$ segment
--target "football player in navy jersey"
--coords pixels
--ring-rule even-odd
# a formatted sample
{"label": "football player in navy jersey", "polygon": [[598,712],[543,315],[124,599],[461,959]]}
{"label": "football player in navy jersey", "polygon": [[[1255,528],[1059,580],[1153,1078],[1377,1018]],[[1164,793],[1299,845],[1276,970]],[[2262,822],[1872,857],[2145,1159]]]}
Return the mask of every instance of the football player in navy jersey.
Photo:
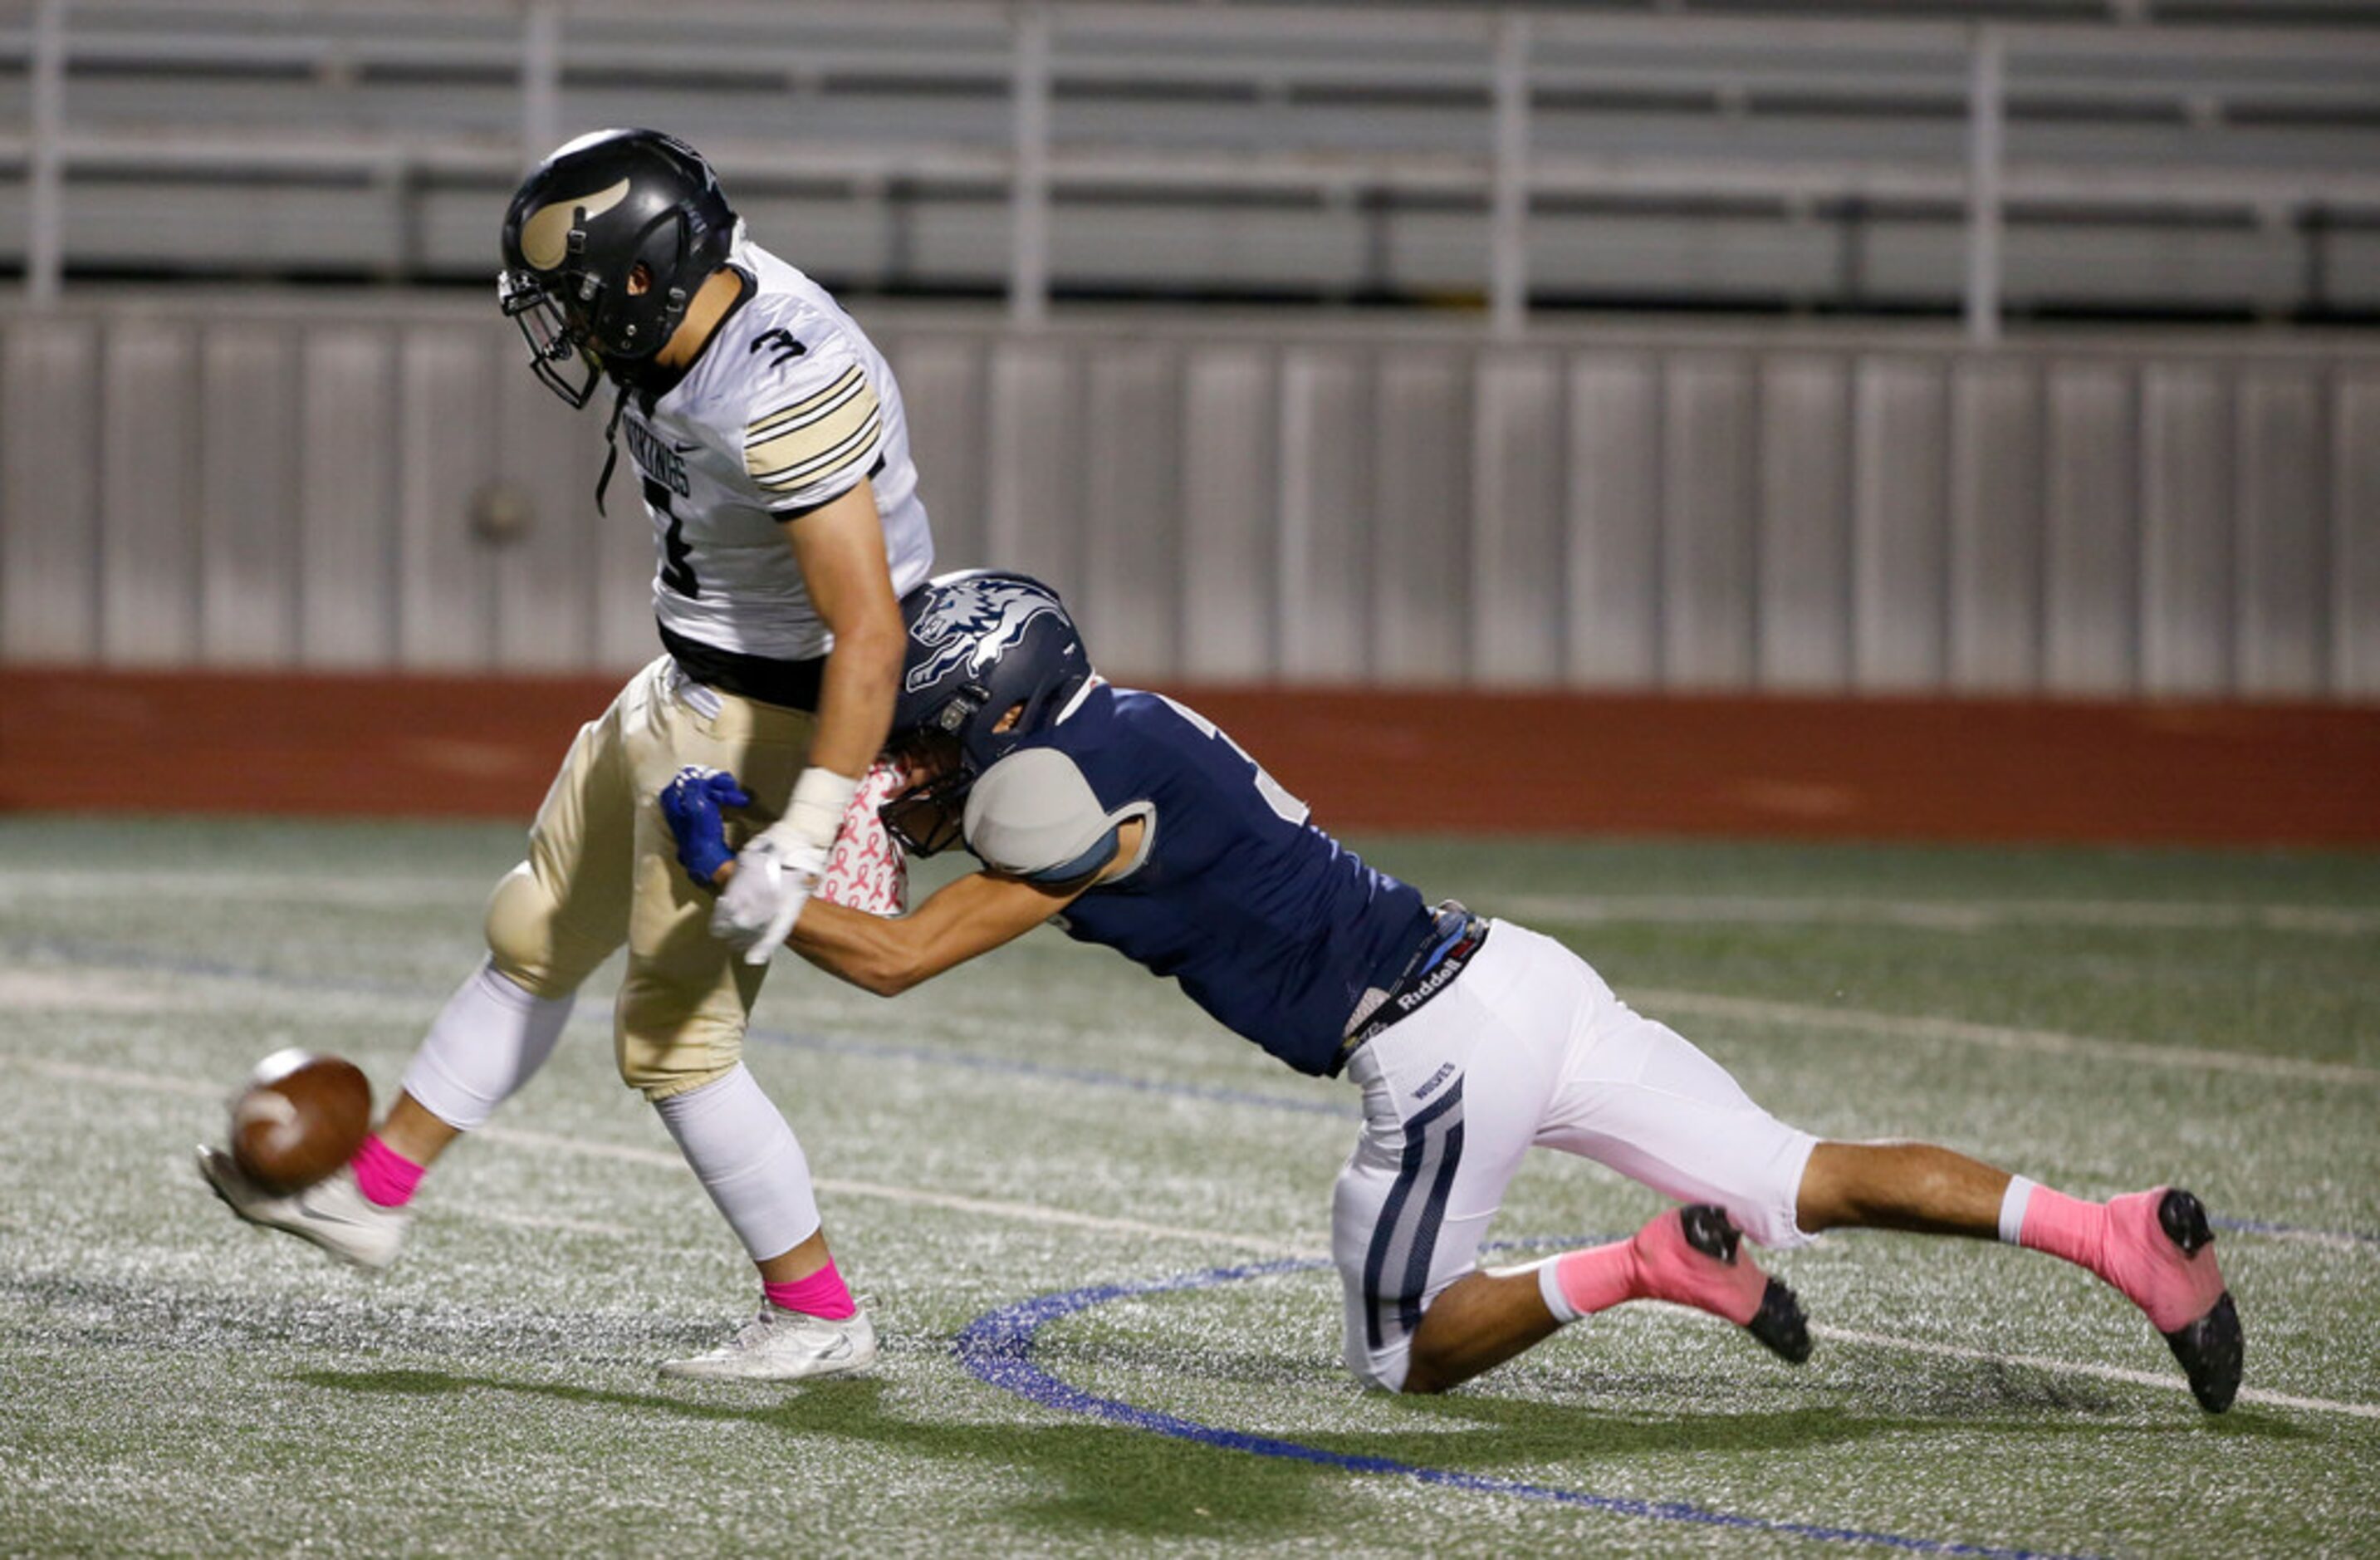
{"label": "football player in navy jersey", "polygon": [[[2095,1273],[2140,1306],[2168,1340],[2206,1410],[2228,1408],[2241,1375],[2242,1335],[2198,1199],[2168,1187],[2089,1203],[1932,1144],[1824,1142],[1767,1115],[1713,1061],[1671,1030],[1634,1012],[1567,947],[1524,927],[1439,904],[1365,863],[1307,821],[1306,809],[1209,722],[1169,699],[1110,686],[1093,673],[1076,628],[1053,592],[1019,574],[977,571],[938,578],[903,601],[909,640],[892,743],[918,779],[883,812],[893,835],[917,854],[961,844],[983,864],[896,920],[810,902],[793,928],[791,945],[831,972],[883,995],[901,992],[1059,916],[1070,937],[1110,946],[1180,987],[1214,1018],[1302,1073],[1352,1078],[1363,1091],[1364,1127],[1333,1196],[1333,1251],[1345,1293],[1345,1359],[1360,1380],[1391,1390],[1436,1393],[1478,1374],[1585,1315],[1631,1299],[1661,1298],[1725,1316],[1787,1359],[1806,1359],[1810,1338],[1791,1292],[1756,1268],[1737,1237],[1787,1249],[1831,1227],[1865,1226],[1999,1238],[2064,1257]],[[1500,1272],[1475,1261],[1506,1186],[1532,1144],[1590,1157],[1690,1205],[1659,1215],[1628,1239]],[[686,871],[716,887],[734,880],[719,809],[741,804],[734,776],[689,769],[662,798]]]}

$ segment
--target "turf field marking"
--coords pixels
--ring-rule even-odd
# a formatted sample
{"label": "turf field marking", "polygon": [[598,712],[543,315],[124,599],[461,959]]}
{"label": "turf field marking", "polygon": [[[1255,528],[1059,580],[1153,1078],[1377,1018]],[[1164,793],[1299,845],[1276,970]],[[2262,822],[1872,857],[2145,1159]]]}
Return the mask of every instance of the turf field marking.
{"label": "turf field marking", "polygon": [[[1693,923],[1879,925],[1970,934],[2006,928],[2065,925],[2127,930],[2250,930],[2348,937],[2380,935],[2380,908],[2213,901],[1973,897],[1951,900],[1744,895],[1585,895],[1516,894],[1491,897],[1498,913],[1571,923]],[[230,896],[297,906],[327,905],[370,908],[419,908],[478,902],[487,892],[480,876],[378,873],[340,880],[309,873],[196,868],[136,870],[40,868],[0,872],[0,902],[127,898],[215,901]]]}
{"label": "turf field marking", "polygon": [[233,1091],[220,1085],[143,1073],[106,1068],[39,1057],[19,1057],[19,1061],[34,1070],[71,1081],[89,1082],[228,1103]]}
{"label": "turf field marking", "polygon": [[[1203,1244],[1220,1244],[1259,1252],[1311,1258],[1311,1248],[1265,1238],[1083,1213],[1041,1205],[931,1191],[880,1183],[819,1176],[813,1181],[818,1190],[831,1195],[862,1197],[962,1213],[1137,1237],[1176,1239]],[[522,1129],[489,1127],[476,1135],[494,1140],[556,1152],[570,1152],[685,1172],[686,1163],[676,1152],[593,1142]]]}
{"label": "turf field marking", "polygon": [[1492,897],[1495,911],[1524,920],[1538,919],[1573,924],[1715,922],[1788,925],[1876,925],[1972,934],[2010,928],[2080,926],[2124,930],[2265,931],[2349,937],[2380,934],[2380,908],[2186,901],[2017,899],[1912,900],[1742,896],[1569,896],[1524,894]]}
{"label": "turf field marking", "polygon": [[480,1210],[472,1215],[483,1222],[532,1230],[550,1230],[565,1233],[590,1234],[621,1238],[642,1239],[650,1237],[650,1232],[613,1224],[566,1217]]}
{"label": "turf field marking", "polygon": [[2046,1555],[2039,1552],[1746,1516],[1679,1502],[1613,1496],[1330,1450],[1290,1440],[1224,1429],[1099,1395],[1058,1380],[1032,1359],[1038,1333],[1049,1322],[1118,1298],[1212,1287],[1225,1283],[1328,1267],[1328,1261],[1293,1260],[1213,1270],[1176,1278],[1094,1286],[1032,1298],[990,1311],[973,1321],[953,1343],[955,1356],[977,1379],[1043,1407],[1217,1448],[1399,1479],[1470,1493],[1536,1501],[1635,1518],[1892,1549],[1905,1553],[2009,1560]]}
{"label": "turf field marking", "polygon": [[[1086,1214],[1033,1203],[987,1199],[863,1181],[820,1177],[817,1188],[832,1195],[864,1197],[1029,1223],[1243,1249],[1280,1258],[1269,1269],[1220,1270],[1241,1274],[1330,1265],[1329,1256],[1294,1243],[1230,1232]],[[1873,1345],[2096,1376],[2172,1390],[2187,1390],[2186,1382],[2085,1362],[2011,1355],[1814,1325],[1812,1332]],[[687,1173],[685,1161],[674,1152],[578,1139],[526,1129],[490,1127],[473,1135],[498,1143]],[[31,1070],[67,1079],[211,1100],[225,1098],[219,1086],[188,1079],[24,1056]],[[2380,1419],[2380,1405],[2338,1402],[2242,1388],[2240,1398],[2289,1408]],[[465,1218],[528,1224],[528,1218],[455,1207]],[[557,1221],[555,1225],[601,1233],[641,1234],[585,1221]],[[1120,1288],[1105,1298],[1193,1286],[1171,1281],[1135,1288]],[[1543,1243],[1502,1241],[1498,1246]]]}
{"label": "turf field marking", "polygon": [[[1256,1092],[1135,1079],[1090,1069],[1060,1068],[911,1045],[888,1045],[755,1029],[751,1037],[769,1043],[871,1059],[885,1058],[1006,1073],[1091,1086],[1126,1088],[1137,1091],[1295,1113],[1348,1116],[1351,1113],[1334,1104]],[[2212,1221],[2219,1230],[2342,1249],[2380,1249],[2380,1234],[2311,1228],[2267,1221],[2217,1218]],[[63,1078],[181,1092],[199,1098],[221,1099],[229,1092],[218,1086],[29,1057],[31,1066]],[[654,1164],[679,1163],[655,1151],[623,1149],[613,1151],[584,1143],[574,1145],[574,1152],[652,1154]],[[501,1141],[523,1129],[491,1127],[483,1134]],[[869,1195],[862,1182],[843,1183],[855,1195]],[[600,1022],[598,1015],[581,1014],[573,1026]],[[1198,1239],[1225,1239],[1209,1232],[1181,1232]],[[1286,1252],[1292,1249],[1250,1245],[1247,1249]],[[539,1135],[524,1132],[519,1140],[531,1144]]]}
{"label": "turf field marking", "polygon": [[152,1013],[168,1011],[181,1005],[161,994],[128,991],[119,983],[93,971],[17,969],[0,971],[0,1008],[18,1012],[73,1010],[111,1013]]}
{"label": "turf field marking", "polygon": [[1660,1008],[1704,1017],[1816,1028],[1897,1038],[1910,1038],[2010,1050],[2336,1084],[2380,1085],[2380,1068],[2194,1047],[2171,1046],[1936,1018],[1905,1016],[1663,989],[1637,989],[1624,993],[1632,1005],[1658,1018]]}
{"label": "turf field marking", "polygon": [[[1039,1205],[937,1192],[866,1181],[820,1177],[814,1182],[820,1191],[832,1195],[868,1198],[942,1210],[1116,1234],[1230,1247],[1268,1254],[1311,1258],[1311,1248],[1261,1237],[1076,1213]],[[473,1134],[482,1140],[550,1152],[562,1152],[681,1172],[687,1168],[677,1152],[587,1140],[526,1129],[491,1127]],[[226,1091],[218,1086],[166,1077],[27,1057],[32,1068],[61,1079],[212,1100],[224,1099]],[[473,1218],[519,1225],[627,1236],[643,1233],[597,1222],[473,1211]]]}
{"label": "turf field marking", "polygon": [[[2023,1367],[2164,1389],[2187,1387],[2187,1383],[2163,1374],[2111,1366],[2016,1354],[2007,1354],[1969,1347],[1939,1343],[1814,1323],[1809,1328],[1815,1337],[1947,1358]],[[2237,1392],[2238,1400],[2281,1408],[2340,1414],[2367,1419],[2380,1419],[2380,1404],[2321,1400],[2245,1386]]]}
{"label": "turf field marking", "polygon": [[766,1042],[828,1054],[854,1056],[873,1060],[902,1060],[1053,1081],[1085,1084],[1234,1105],[1329,1116],[1353,1121],[1360,1115],[1352,1102],[1322,1098],[1305,1099],[1230,1087],[1138,1078],[1100,1069],[1054,1066],[1028,1060],[938,1049],[932,1047],[755,1029],[747,1033]]}
{"label": "turf field marking", "polygon": [[440,908],[485,901],[487,881],[451,877],[364,874],[345,880],[309,874],[204,870],[79,871],[65,869],[0,871],[0,904],[32,903],[62,899],[102,901],[112,899],[187,900],[212,904],[230,897],[300,907],[321,905],[373,909]]}
{"label": "turf field marking", "polygon": [[[1922,1016],[1911,1016],[1648,987],[1621,993],[1642,1008],[1665,1007],[1681,1013],[2028,1052],[2335,1084],[2380,1085],[2380,1068],[2199,1047],[2171,1046]],[[360,981],[279,973],[208,959],[160,957],[142,950],[31,938],[16,945],[90,967],[219,979],[292,990],[414,1002],[431,1000],[402,989]],[[1129,1084],[1121,1075],[1052,1068],[1046,1075],[1111,1084]],[[1224,1090],[1213,1096],[1234,1103],[1275,1103],[1281,1097]],[[1038,1070],[1035,1064],[969,1063],[1005,1071]],[[801,1038],[799,1042],[831,1051],[839,1043]],[[916,1055],[941,1061],[951,1057],[918,1049]],[[1323,1105],[1317,1113],[1346,1114],[1336,1105]],[[1165,1085],[1161,1091],[1190,1089],[1184,1085]]]}
{"label": "turf field marking", "polygon": [[2350,1231],[2331,1231],[2252,1219],[2210,1216],[2209,1222],[2219,1231],[2249,1234],[2286,1241],[2315,1245],[2339,1249],[2360,1249],[2380,1247],[2380,1234]]}

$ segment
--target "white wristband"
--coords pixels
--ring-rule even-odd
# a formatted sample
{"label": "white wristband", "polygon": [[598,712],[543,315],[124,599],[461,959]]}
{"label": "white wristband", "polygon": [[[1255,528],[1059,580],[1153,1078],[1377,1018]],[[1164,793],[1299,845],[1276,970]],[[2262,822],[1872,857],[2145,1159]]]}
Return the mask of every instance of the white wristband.
{"label": "white wristband", "polygon": [[824,853],[832,850],[846,810],[860,782],[818,766],[805,769],[795,785],[781,828]]}

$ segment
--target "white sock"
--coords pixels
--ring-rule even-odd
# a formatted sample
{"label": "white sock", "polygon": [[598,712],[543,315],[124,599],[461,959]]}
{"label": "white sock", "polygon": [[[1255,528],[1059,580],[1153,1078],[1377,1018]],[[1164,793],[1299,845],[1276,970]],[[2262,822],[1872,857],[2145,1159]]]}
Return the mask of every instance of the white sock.
{"label": "white sock", "polygon": [[657,1111],[712,1200],[756,1262],[787,1252],[817,1232],[821,1225],[808,1163],[792,1128],[743,1065],[709,1084],[654,1102]]}
{"label": "white sock", "polygon": [[499,1104],[524,1085],[548,1059],[567,1020],[575,996],[546,1000],[534,996],[485,963],[455,991],[418,1049],[402,1079],[403,1090],[438,1119],[466,1132],[484,1126]]}
{"label": "white sock", "polygon": [[1556,1267],[1561,1257],[1558,1256],[1534,1264],[1543,1302],[1559,1325],[1566,1325],[1579,1320],[1583,1314],[1572,1306],[1560,1285]]}
{"label": "white sock", "polygon": [[1998,1236],[2001,1241],[2013,1245],[2020,1244],[2024,1217],[2032,1193],[2038,1183],[2020,1176],[2012,1176],[2005,1191],[1998,1216]]}

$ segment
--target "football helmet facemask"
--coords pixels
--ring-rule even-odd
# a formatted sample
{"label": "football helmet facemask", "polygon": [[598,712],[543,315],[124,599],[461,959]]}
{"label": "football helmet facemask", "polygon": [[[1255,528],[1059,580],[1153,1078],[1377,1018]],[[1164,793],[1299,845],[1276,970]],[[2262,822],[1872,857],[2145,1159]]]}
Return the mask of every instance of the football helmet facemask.
{"label": "football helmet facemask", "polygon": [[[606,129],[575,139],[552,154],[525,179],[512,199],[503,225],[499,303],[527,340],[538,379],[576,408],[586,405],[605,371],[621,375],[662,348],[700,285],[727,260],[737,221],[707,162],[685,142],[650,129]],[[631,276],[641,266],[646,274],[641,289],[632,290]]]}
{"label": "football helmet facemask", "polygon": [[981,569],[938,576],[903,599],[907,651],[888,743],[922,777],[879,810],[887,829],[911,855],[930,856],[960,840],[965,799],[977,776],[1028,737],[1052,725],[1093,674],[1078,630],[1053,590],[1035,579],[1013,572]]}

